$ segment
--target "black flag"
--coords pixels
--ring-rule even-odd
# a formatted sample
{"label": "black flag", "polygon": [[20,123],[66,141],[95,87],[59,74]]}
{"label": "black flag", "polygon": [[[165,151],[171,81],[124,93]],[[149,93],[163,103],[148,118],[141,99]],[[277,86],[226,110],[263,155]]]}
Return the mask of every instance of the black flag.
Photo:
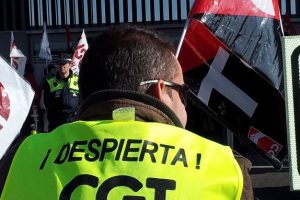
{"label": "black flag", "polygon": [[[230,5],[238,5],[242,4],[240,1],[205,1],[196,1],[192,10],[189,16],[190,18],[182,43],[179,49],[179,60],[185,72],[192,74],[194,79],[198,82],[197,89],[198,97],[209,109],[212,115],[239,136],[249,141],[261,151],[271,163],[276,165],[277,161],[282,161],[287,153],[285,115],[284,100],[281,93],[282,77],[282,65],[279,28],[279,22],[274,21],[273,26],[269,27],[271,19],[276,20],[276,14],[271,18],[272,10],[267,11],[271,14],[267,14],[257,9],[259,12],[255,16],[249,6],[256,6],[250,0],[242,2],[248,2],[244,6],[236,7],[235,13],[232,8],[227,10]],[[257,17],[267,24],[270,30],[257,30],[259,20],[254,17]],[[211,2],[215,2],[219,3],[219,7],[210,7]],[[273,4],[279,5],[274,1],[265,1]],[[256,25],[249,26],[250,22],[256,22]],[[274,14],[277,7],[274,6]],[[223,2],[227,2],[224,7]],[[251,11],[246,12],[246,8]]]}

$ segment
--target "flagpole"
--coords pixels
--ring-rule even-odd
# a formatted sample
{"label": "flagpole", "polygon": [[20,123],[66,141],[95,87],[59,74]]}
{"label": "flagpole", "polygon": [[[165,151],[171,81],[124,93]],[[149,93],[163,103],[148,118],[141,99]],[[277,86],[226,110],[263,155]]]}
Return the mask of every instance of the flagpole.
{"label": "flagpole", "polygon": [[281,13],[279,9],[279,18],[281,31],[283,35],[284,37],[285,35],[283,27],[283,24],[281,16]]}
{"label": "flagpole", "polygon": [[[14,41],[14,38],[13,31],[11,31],[11,39],[10,50],[10,54],[11,54]],[[10,65],[12,66],[13,59],[10,55]]]}
{"label": "flagpole", "polygon": [[176,55],[175,54],[176,58],[178,58],[179,53],[183,42],[184,38],[186,34],[186,33],[189,23],[189,21],[191,20],[187,19],[183,30],[182,37],[181,35],[180,41],[177,48]]}

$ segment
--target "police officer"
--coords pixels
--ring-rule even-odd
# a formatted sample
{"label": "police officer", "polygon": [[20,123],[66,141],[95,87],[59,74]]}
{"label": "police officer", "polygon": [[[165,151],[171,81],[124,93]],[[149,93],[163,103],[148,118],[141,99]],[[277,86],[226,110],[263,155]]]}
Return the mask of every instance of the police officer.
{"label": "police officer", "polygon": [[58,68],[56,74],[51,76],[47,76],[44,89],[44,101],[47,112],[48,126],[48,131],[51,131],[61,124],[75,121],[79,102],[78,76],[74,74],[71,69],[71,58],[68,54],[62,53],[58,61]]}

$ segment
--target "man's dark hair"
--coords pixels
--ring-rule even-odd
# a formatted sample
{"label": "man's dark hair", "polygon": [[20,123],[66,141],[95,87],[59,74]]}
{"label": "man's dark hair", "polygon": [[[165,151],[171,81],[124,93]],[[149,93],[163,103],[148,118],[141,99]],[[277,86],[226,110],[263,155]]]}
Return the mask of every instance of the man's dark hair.
{"label": "man's dark hair", "polygon": [[79,87],[82,99],[84,99],[91,94],[98,91],[108,89],[133,90],[145,93],[148,87],[139,85],[141,81],[157,79],[170,80],[174,78],[176,71],[176,65],[174,55],[174,48],[169,41],[163,38],[156,33],[147,29],[126,25],[113,27],[97,37],[86,53],[82,61],[80,68],[79,83]]}

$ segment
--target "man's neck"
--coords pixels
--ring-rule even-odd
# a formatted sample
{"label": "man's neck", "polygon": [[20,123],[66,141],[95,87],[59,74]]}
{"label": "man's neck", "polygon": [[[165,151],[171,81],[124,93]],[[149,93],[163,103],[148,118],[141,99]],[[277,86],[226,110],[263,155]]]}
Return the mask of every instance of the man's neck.
{"label": "man's neck", "polygon": [[132,91],[124,90],[103,90],[94,93],[85,99],[82,103],[79,111],[78,118],[85,121],[96,120],[112,120],[112,111],[118,108],[129,107],[135,107],[136,120],[141,121],[152,122],[156,122],[174,125],[179,127],[183,127],[180,121],[174,112],[166,105],[160,101],[158,99],[148,95]]}
{"label": "man's neck", "polygon": [[61,79],[65,79],[68,78],[69,74],[70,76],[70,71],[67,72],[63,74],[59,73],[59,75]]}

